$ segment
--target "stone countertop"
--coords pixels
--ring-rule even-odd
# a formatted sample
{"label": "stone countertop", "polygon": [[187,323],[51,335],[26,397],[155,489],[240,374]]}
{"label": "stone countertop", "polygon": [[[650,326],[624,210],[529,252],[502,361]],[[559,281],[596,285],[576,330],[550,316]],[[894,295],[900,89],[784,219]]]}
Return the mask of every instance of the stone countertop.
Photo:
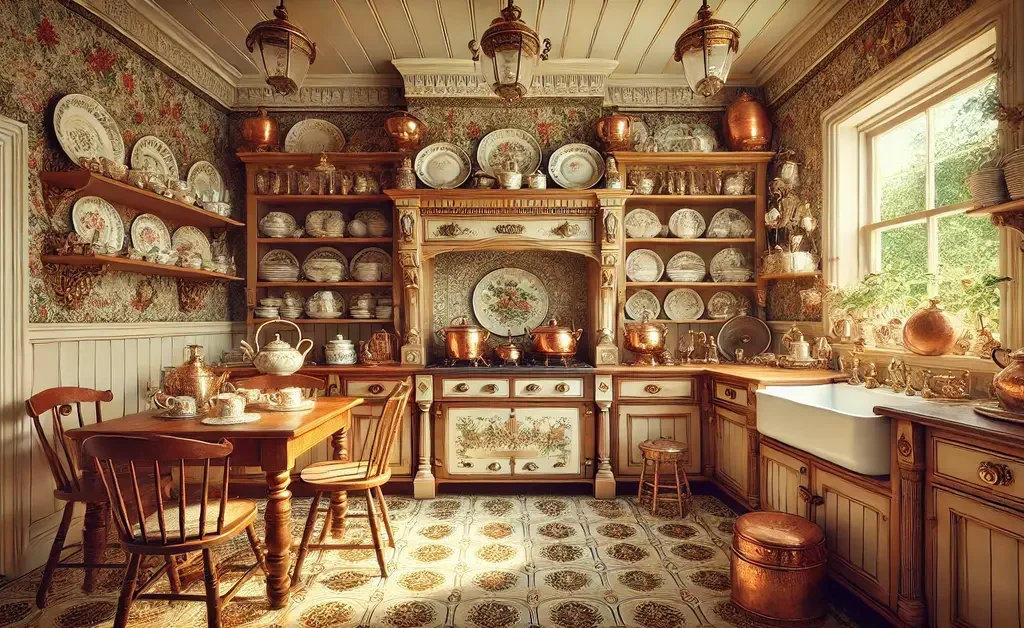
{"label": "stone countertop", "polygon": [[931,401],[927,403],[917,403],[910,405],[875,406],[873,412],[893,419],[910,421],[923,424],[930,427],[946,429],[962,433],[966,432],[980,437],[995,440],[1005,444],[1024,446],[1024,423],[1017,423],[989,418],[976,413],[972,401],[954,402]]}
{"label": "stone countertop", "polygon": [[825,384],[847,380],[847,376],[841,372],[817,369],[787,369],[763,366],[725,363],[718,364],[689,364],[669,366],[642,367],[625,365],[613,366],[603,366],[595,368],[596,374],[659,376],[708,374],[725,378],[750,381],[763,385],[804,385]]}

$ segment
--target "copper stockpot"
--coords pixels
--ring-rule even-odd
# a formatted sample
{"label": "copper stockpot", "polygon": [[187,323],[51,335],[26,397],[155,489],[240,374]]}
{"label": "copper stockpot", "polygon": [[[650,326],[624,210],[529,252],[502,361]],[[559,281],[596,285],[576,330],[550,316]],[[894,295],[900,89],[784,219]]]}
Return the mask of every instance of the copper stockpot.
{"label": "copper stockpot", "polygon": [[277,121],[271,117],[265,108],[259,107],[256,115],[245,119],[241,122],[241,132],[243,140],[243,145],[239,150],[259,152],[275,151],[279,149],[280,142],[279,127]]}
{"label": "copper stockpot", "polygon": [[556,319],[550,319],[547,325],[535,328],[528,336],[532,342],[533,353],[550,357],[571,357],[575,355],[579,339],[583,332],[583,328],[575,329],[571,327],[559,326]]}
{"label": "copper stockpot", "polygon": [[1005,410],[1018,413],[1024,413],[1024,349],[1020,349],[1010,352],[1002,348],[997,348],[992,353],[992,360],[1003,369],[993,378],[992,384],[993,392],[1001,407]]}
{"label": "copper stockpot", "polygon": [[945,312],[939,303],[939,299],[930,299],[929,305],[914,312],[907,320],[903,329],[903,342],[905,347],[912,352],[919,355],[935,356],[950,353],[960,335],[960,331],[958,321]]}
{"label": "copper stockpot", "polygon": [[827,576],[827,551],[823,532],[816,524],[796,515],[774,512],[750,512],[738,518],[735,523],[732,547],[731,577],[732,583],[731,599],[734,604],[757,617],[776,622],[807,622],[823,617],[827,609],[823,587]]}
{"label": "copper stockpot", "polygon": [[428,129],[426,124],[406,111],[396,111],[387,118],[384,125],[386,131],[393,141],[396,150],[406,152],[419,150],[426,136]]}
{"label": "copper stockpot", "polygon": [[480,326],[470,323],[466,317],[460,317],[453,320],[449,326],[437,331],[438,336],[444,341],[447,357],[452,360],[462,360],[475,362],[482,359],[489,348],[486,343],[490,336],[490,332]]}
{"label": "copper stockpot", "polygon": [[763,151],[768,149],[771,143],[772,127],[767,111],[763,105],[744,91],[727,109],[723,121],[723,135],[730,150],[737,151]]}
{"label": "copper stockpot", "polygon": [[645,311],[641,321],[626,323],[624,327],[624,347],[635,355],[633,365],[653,366],[657,364],[655,356],[661,354],[665,349],[665,342],[666,328],[664,324],[651,321],[649,312]]}
{"label": "copper stockpot", "polygon": [[607,151],[631,151],[630,145],[632,120],[630,116],[617,113],[613,113],[598,120],[595,124],[595,132],[604,145]]}

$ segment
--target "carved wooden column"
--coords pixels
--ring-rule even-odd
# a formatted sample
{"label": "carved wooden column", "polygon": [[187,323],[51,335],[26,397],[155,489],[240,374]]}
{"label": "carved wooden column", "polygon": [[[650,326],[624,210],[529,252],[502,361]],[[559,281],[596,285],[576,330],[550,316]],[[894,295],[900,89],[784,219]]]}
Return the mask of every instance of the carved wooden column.
{"label": "carved wooden column", "polygon": [[616,494],[616,484],[611,465],[610,411],[613,397],[611,376],[604,375],[596,377],[596,386],[595,397],[599,412],[597,427],[597,464],[594,488],[594,497],[601,499],[613,499]]}
{"label": "carved wooden column", "polygon": [[421,300],[420,290],[421,274],[419,196],[395,198],[399,226],[398,253],[403,294],[402,306],[403,320],[401,358],[401,364],[426,365],[426,354],[422,339]]}
{"label": "carved wooden column", "polygon": [[757,386],[753,384],[748,384],[747,396],[748,402],[748,413],[746,417],[746,422],[748,442],[748,468],[747,501],[749,506],[753,509],[759,509],[761,504],[760,497],[760,470],[759,433],[757,429],[757,417],[756,398]]}
{"label": "carved wooden column", "polygon": [[624,286],[619,286],[619,269],[622,259],[624,245],[622,223],[625,199],[629,194],[617,191],[599,191],[598,196],[601,209],[599,219],[601,276],[599,297],[600,301],[599,318],[597,322],[598,336],[595,361],[596,365],[614,365],[619,363],[619,351],[616,343],[617,305],[620,299],[624,297]]}
{"label": "carved wooden column", "polygon": [[917,627],[927,626],[927,611],[924,592],[924,448],[924,428],[907,421],[899,421],[897,427],[897,453],[900,487],[899,522],[899,586],[897,610],[898,617],[909,625]]}
{"label": "carved wooden column", "polygon": [[413,483],[414,491],[414,497],[418,499],[427,499],[434,498],[436,494],[435,479],[432,473],[431,453],[432,433],[430,419],[430,410],[432,403],[432,377],[428,375],[416,375],[416,402],[420,410],[419,422],[418,466]]}
{"label": "carved wooden column", "polygon": [[717,425],[715,419],[714,408],[712,403],[713,395],[713,388],[711,375],[703,375],[700,380],[700,406],[704,423],[702,424],[701,437],[703,476],[710,479],[715,475],[715,442]]}

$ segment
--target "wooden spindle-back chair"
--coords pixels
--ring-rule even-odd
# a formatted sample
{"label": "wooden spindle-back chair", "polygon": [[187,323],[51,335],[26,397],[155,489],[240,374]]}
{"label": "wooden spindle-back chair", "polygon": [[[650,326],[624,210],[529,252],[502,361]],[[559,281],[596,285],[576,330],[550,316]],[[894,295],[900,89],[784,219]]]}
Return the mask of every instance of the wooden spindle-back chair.
{"label": "wooden spindle-back chair", "polygon": [[[113,401],[113,395],[110,390],[102,391],[77,387],[58,387],[41,391],[26,401],[26,411],[32,418],[37,437],[51,472],[55,485],[54,496],[65,503],[61,520],[42,574],[36,597],[36,604],[41,610],[46,604],[46,597],[57,568],[81,568],[85,569],[110,568],[123,568],[125,564],[113,564],[78,562],[60,562],[64,549],[80,546],[80,543],[64,546],[72,519],[75,503],[106,503],[107,499],[101,487],[83,486],[76,453],[70,446],[65,434],[65,418],[75,412],[78,427],[84,427],[83,404],[95,404],[95,422],[102,422],[102,403]],[[51,416],[49,422],[44,421],[43,415],[48,412]],[[51,430],[49,435],[43,423],[48,423]]]}
{"label": "wooden spindle-back chair", "polygon": [[[326,461],[315,463],[304,468],[300,475],[302,481],[314,489],[315,493],[298,551],[292,581],[298,584],[305,556],[310,549],[374,549],[382,576],[388,575],[381,535],[377,519],[381,518],[387,534],[389,547],[394,547],[394,538],[385,499],[381,488],[391,477],[389,462],[411,391],[411,385],[406,381],[396,387],[389,396],[373,437],[364,441],[365,457],[352,461]],[[333,515],[332,510],[328,507],[326,518],[317,543],[311,545],[310,540],[318,517],[319,505],[324,493],[337,491],[364,491],[366,496],[368,520],[373,544],[325,544],[324,540]]]}
{"label": "wooden spindle-back chair", "polygon": [[[208,626],[220,626],[220,609],[234,596],[258,568],[267,571],[253,523],[257,514],[257,505],[253,500],[228,498],[232,444],[225,440],[215,443],[169,436],[99,436],[85,440],[84,451],[93,456],[109,500],[122,545],[130,556],[123,583],[114,625],[118,628],[125,626],[131,605],[136,599],[206,601]],[[154,572],[141,586],[137,583],[140,561],[145,555],[170,556],[200,551],[202,555],[206,595],[190,595],[173,592],[166,594],[149,594],[145,593],[169,567],[170,562]],[[226,594],[219,596],[217,567],[213,561],[212,548],[228,541],[245,531],[256,558],[256,563],[244,568],[244,573]],[[166,500],[157,490],[155,508],[148,512],[139,499],[138,471],[149,468],[157,476],[177,464],[179,483],[177,499]],[[186,464],[200,464],[203,470],[201,488],[190,501],[185,479]],[[211,468],[215,463],[223,469],[218,495],[211,504]],[[134,497],[138,508],[130,510],[125,504]]]}
{"label": "wooden spindle-back chair", "polygon": [[327,385],[324,380],[313,376],[296,373],[289,375],[260,375],[232,382],[237,388],[257,389],[265,391],[278,390],[289,387],[296,387],[309,390],[311,398],[316,398],[319,390],[327,391]]}

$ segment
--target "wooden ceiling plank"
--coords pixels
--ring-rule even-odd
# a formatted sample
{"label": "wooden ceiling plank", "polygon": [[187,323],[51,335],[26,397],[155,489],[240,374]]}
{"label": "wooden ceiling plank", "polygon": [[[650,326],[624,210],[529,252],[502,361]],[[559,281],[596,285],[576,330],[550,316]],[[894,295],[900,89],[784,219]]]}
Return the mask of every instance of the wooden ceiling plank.
{"label": "wooden ceiling plank", "polygon": [[191,3],[178,0],[158,0],[158,4],[174,18],[214,52],[241,73],[250,74],[257,71],[255,64],[249,55],[241,53],[238,48],[226,40],[219,30],[215,27],[194,8]]}
{"label": "wooden ceiling plank", "polygon": [[561,54],[563,37],[565,36],[569,13],[570,0],[544,0],[544,8],[540,18],[540,25],[537,31],[542,43],[544,39],[550,39],[552,45],[550,58],[560,58]]}
{"label": "wooden ceiling plank", "polygon": [[626,35],[622,48],[617,57],[619,64],[615,71],[620,74],[634,74],[644,58],[671,18],[680,3],[680,0],[645,0],[640,6],[635,20],[632,27]]}
{"label": "wooden ceiling plank", "polygon": [[451,58],[450,44],[443,26],[439,0],[402,0],[407,6],[409,19],[419,39],[419,44],[422,52],[421,56],[428,58]]}
{"label": "wooden ceiling plank", "polygon": [[753,39],[742,43],[740,53],[734,62],[733,69],[738,72],[751,75],[771,51],[788,37],[807,16],[819,2],[819,0],[788,0],[772,18]]}
{"label": "wooden ceiling plank", "polygon": [[591,57],[596,58],[613,59],[633,14],[639,4],[639,0],[612,0],[608,4],[601,22]]}
{"label": "wooden ceiling plank", "polygon": [[[651,74],[663,73],[667,65],[679,65],[673,60],[674,44],[678,38],[692,22],[694,14],[690,8],[699,7],[699,1],[689,0],[681,0],[667,18],[659,33],[652,39],[650,47],[635,69],[636,73]],[[631,72],[635,68],[628,68]]]}
{"label": "wooden ceiling plank", "polygon": [[377,73],[389,74],[396,72],[391,62],[393,58],[391,48],[377,25],[373,13],[365,0],[333,0],[336,10],[352,33],[359,47],[370,62]]}
{"label": "wooden ceiling plank", "polygon": [[374,22],[365,26],[372,28],[375,23],[394,58],[418,58],[423,56],[416,32],[403,5],[403,0],[365,0],[374,17]]}
{"label": "wooden ceiling plank", "polygon": [[602,6],[604,0],[574,0],[571,4],[571,12],[567,23],[568,27],[563,37],[561,54],[561,58],[584,58],[588,56],[590,44],[597,26]]}
{"label": "wooden ceiling plank", "polygon": [[472,58],[467,45],[470,40],[476,39],[473,18],[469,10],[474,0],[438,0],[441,10],[441,16],[451,49],[451,58],[462,59]]}

